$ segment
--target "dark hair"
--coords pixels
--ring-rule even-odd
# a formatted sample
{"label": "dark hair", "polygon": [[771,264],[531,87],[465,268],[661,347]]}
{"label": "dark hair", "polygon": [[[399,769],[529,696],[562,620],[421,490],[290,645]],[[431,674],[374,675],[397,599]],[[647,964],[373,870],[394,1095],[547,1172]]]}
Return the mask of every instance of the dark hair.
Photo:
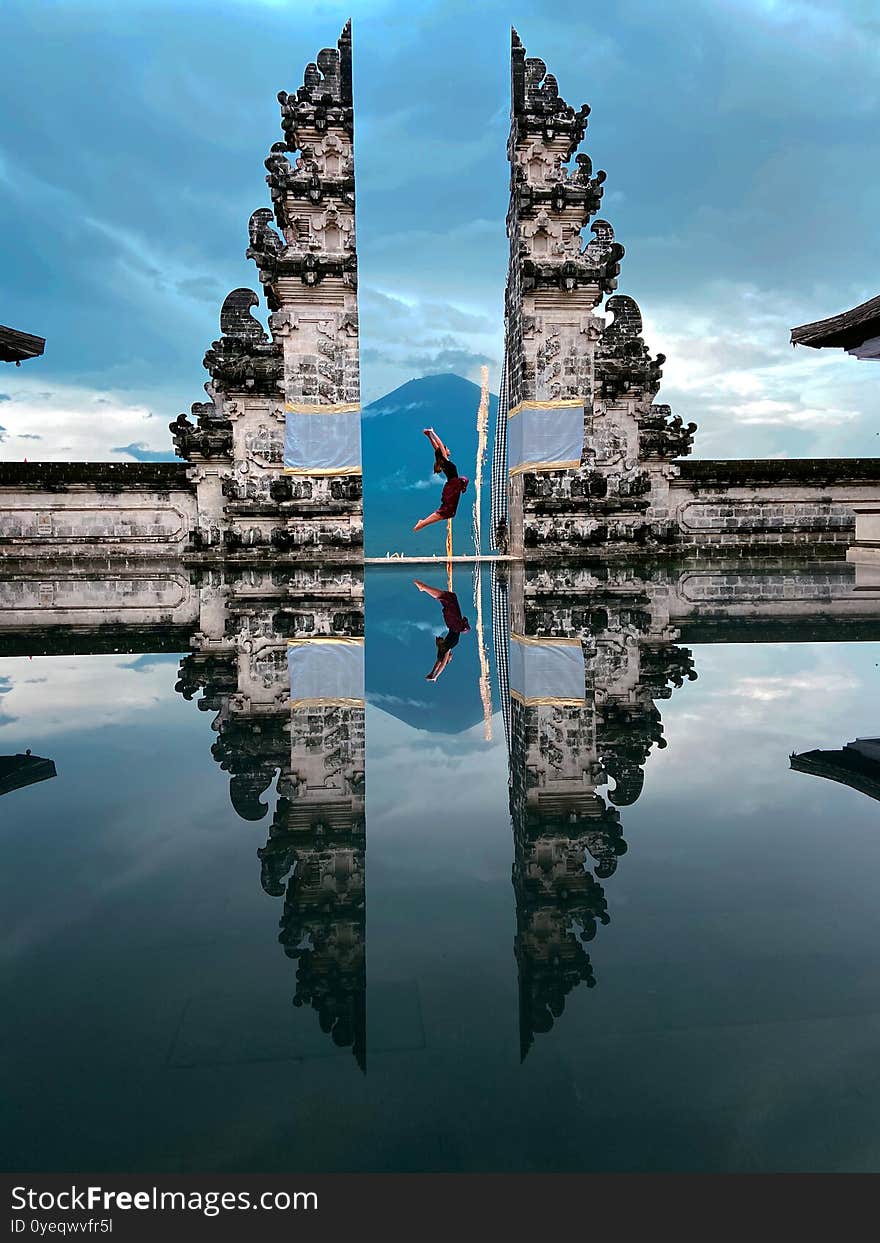
{"label": "dark hair", "polygon": [[439,654],[443,654],[453,649],[459,642],[459,634],[449,630],[445,636],[436,636],[436,642]]}

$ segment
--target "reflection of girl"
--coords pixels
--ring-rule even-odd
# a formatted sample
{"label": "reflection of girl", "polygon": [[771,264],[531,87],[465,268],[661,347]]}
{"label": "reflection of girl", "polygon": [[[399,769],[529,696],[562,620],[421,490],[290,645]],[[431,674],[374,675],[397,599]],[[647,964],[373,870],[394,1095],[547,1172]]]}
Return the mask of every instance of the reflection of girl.
{"label": "reflection of girl", "polygon": [[460,634],[468,632],[470,628],[468,619],[462,616],[457,596],[454,592],[433,588],[417,579],[413,581],[418,589],[428,594],[433,598],[441,602],[444,622],[447,627],[447,634],[443,636],[436,636],[437,660],[425,680],[436,681],[452,658],[452,650],[458,643]]}
{"label": "reflection of girl", "polygon": [[440,505],[436,511],[417,522],[413,529],[416,532],[429,525],[443,520],[452,519],[455,515],[461,494],[466,490],[468,483],[467,477],[459,476],[455,465],[451,462],[448,448],[441,441],[432,428],[426,428],[424,433],[430,441],[435,451],[434,473],[443,473],[447,479],[443,488]]}

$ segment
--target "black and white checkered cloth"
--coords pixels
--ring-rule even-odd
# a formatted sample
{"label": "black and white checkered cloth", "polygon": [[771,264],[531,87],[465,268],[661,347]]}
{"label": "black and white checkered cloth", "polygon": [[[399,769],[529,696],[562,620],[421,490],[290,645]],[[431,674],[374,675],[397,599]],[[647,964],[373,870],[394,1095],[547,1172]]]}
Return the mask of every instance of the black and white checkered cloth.
{"label": "black and white checkered cloth", "polygon": [[509,676],[509,649],[510,629],[507,569],[494,562],[491,567],[491,588],[493,644],[497,674],[500,706],[503,717],[508,753],[510,749],[511,707]]}
{"label": "black and white checkered cloth", "polygon": [[490,548],[497,552],[507,550],[498,539],[499,525],[506,531],[508,524],[508,480],[507,457],[508,388],[507,371],[507,353],[505,348],[494,435],[491,479],[490,534]]}

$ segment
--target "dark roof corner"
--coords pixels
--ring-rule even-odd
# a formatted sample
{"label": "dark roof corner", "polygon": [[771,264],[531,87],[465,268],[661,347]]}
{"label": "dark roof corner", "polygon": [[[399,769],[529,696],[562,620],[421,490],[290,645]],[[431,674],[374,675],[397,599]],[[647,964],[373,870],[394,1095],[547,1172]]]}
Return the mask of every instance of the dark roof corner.
{"label": "dark roof corner", "polygon": [[862,304],[834,316],[802,325],[791,329],[791,345],[807,345],[812,348],[840,348],[852,350],[880,335],[880,294]]}
{"label": "dark roof corner", "polygon": [[25,333],[0,325],[0,360],[8,362],[15,362],[18,366],[23,360],[42,355],[45,347],[45,338]]}

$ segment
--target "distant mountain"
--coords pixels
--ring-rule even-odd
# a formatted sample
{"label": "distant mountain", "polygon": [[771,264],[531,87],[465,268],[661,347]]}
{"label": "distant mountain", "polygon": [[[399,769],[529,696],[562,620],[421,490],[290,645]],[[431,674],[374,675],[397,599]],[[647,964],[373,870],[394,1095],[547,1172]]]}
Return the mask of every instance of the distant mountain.
{"label": "distant mountain", "polygon": [[[362,419],[362,450],[364,486],[365,553],[369,556],[384,556],[386,552],[441,554],[445,551],[446,523],[439,523],[414,535],[412,526],[438,506],[444,478],[433,474],[433,452],[422,430],[432,425],[450,449],[458,471],[471,481],[460,502],[454,526],[454,551],[473,554],[472,523],[477,442],[476,419],[480,397],[479,385],[449,372],[411,380],[364,408]],[[484,467],[481,511],[484,553],[489,551],[491,449],[498,403],[497,395],[490,394],[487,458]],[[141,462],[178,461],[173,450],[154,451],[137,442],[115,449]]]}
{"label": "distant mountain", "polygon": [[[477,446],[476,418],[480,397],[480,386],[457,375],[444,373],[411,380],[363,410],[362,430],[365,548],[367,556],[383,556],[387,552],[439,554],[445,550],[446,523],[439,523],[415,534],[411,530],[416,521],[438,507],[444,478],[433,474],[433,453],[421,430],[432,425],[448,446],[460,474],[472,480],[460,503],[454,526],[454,550],[472,554],[473,483]],[[481,512],[484,552],[488,551],[490,491],[491,444],[498,398],[490,394],[489,447],[484,468]]]}

